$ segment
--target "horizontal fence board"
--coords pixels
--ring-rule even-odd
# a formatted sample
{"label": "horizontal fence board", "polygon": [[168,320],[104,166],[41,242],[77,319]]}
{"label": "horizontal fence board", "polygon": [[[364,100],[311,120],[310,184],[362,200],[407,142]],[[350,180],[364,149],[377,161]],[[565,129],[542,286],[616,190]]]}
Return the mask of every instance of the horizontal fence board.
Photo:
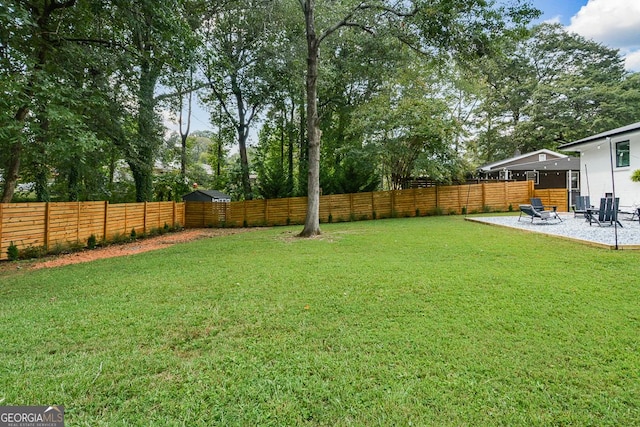
{"label": "horizontal fence board", "polygon": [[104,201],[86,202],[17,203],[0,204],[0,260],[7,259],[7,248],[13,242],[21,250],[31,247],[46,247],[50,249],[55,245],[84,244],[91,235],[109,240],[118,235],[129,235],[133,228],[140,234],[150,230],[164,227],[165,223],[170,226],[184,225],[184,215],[185,203],[163,202],[133,203],[111,205]]}
{"label": "horizontal fence board", "polygon": [[[0,210],[0,259],[6,259],[6,248],[12,238],[49,245],[67,240],[71,243],[85,242],[91,235],[109,240],[119,236],[129,236],[132,230],[141,234],[168,226],[182,225],[189,228],[200,227],[231,227],[296,224],[303,224],[306,218],[307,197],[295,197],[286,199],[254,200],[239,202],[186,202],[182,203],[162,202],[111,204],[103,202],[19,203],[3,204]],[[534,192],[532,182],[499,182],[456,186],[439,186],[402,190],[320,196],[320,222],[358,220],[444,213],[480,212],[486,210],[506,210],[519,204],[528,203]],[[558,210],[566,211],[566,190],[561,189],[536,190],[535,194],[546,204],[558,206]]]}
{"label": "horizontal fence board", "polygon": [[[506,210],[512,206],[530,198],[532,193],[532,185],[528,182],[499,182],[456,186],[438,186],[405,190],[384,191],[364,193],[329,195],[320,196],[319,217],[321,222],[334,222],[403,216],[427,215],[440,213],[451,214],[481,212],[487,209],[496,210]],[[242,227],[240,226],[302,224],[306,220],[307,197],[290,198],[223,203],[195,202],[186,202],[184,225],[187,227],[215,226]],[[209,212],[215,204],[226,206],[225,221],[219,221]]]}

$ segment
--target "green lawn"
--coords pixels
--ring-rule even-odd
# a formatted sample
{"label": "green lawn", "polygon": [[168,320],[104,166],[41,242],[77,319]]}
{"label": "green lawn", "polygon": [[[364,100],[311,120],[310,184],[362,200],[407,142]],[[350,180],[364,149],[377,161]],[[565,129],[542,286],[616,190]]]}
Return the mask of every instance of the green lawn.
{"label": "green lawn", "polygon": [[462,217],[427,217],[323,225],[322,237],[306,241],[293,237],[302,227],[283,227],[183,244],[159,251],[48,270],[18,272],[0,275],[0,405],[65,405],[67,426],[168,425],[330,425],[539,426],[560,425],[628,426],[640,424],[640,270],[637,252],[602,250],[558,239],[464,221]]}

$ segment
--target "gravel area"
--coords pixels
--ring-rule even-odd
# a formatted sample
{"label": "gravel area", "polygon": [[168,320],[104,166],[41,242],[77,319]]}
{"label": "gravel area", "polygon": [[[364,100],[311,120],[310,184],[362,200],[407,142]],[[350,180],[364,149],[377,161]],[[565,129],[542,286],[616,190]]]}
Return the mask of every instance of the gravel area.
{"label": "gravel area", "polygon": [[519,216],[501,216],[483,217],[479,216],[467,217],[467,220],[525,230],[531,232],[543,233],[582,241],[600,246],[615,248],[617,230],[618,247],[622,249],[640,249],[640,224],[637,220],[631,221],[625,218],[620,218],[622,226],[600,226],[596,223],[591,224],[582,216],[574,217],[573,213],[559,213],[562,222],[552,219],[547,221],[536,219],[532,222],[530,217],[523,216],[519,221]]}

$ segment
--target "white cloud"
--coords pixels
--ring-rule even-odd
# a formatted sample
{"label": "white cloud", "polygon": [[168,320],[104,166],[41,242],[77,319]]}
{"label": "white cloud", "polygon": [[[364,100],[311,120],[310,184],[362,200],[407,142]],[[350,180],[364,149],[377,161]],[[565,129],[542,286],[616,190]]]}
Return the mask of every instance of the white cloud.
{"label": "white cloud", "polygon": [[571,18],[571,23],[566,29],[611,47],[620,49],[622,54],[627,54],[626,68],[634,70],[640,70],[639,64],[640,48],[640,1],[634,0],[589,0],[588,5],[583,6],[577,14]]}
{"label": "white cloud", "polygon": [[640,50],[636,50],[636,51],[630,53],[626,55],[625,62],[625,67],[627,70],[636,71],[640,71]]}
{"label": "white cloud", "polygon": [[560,24],[561,22],[561,15],[557,15],[545,20],[544,23],[553,24]]}

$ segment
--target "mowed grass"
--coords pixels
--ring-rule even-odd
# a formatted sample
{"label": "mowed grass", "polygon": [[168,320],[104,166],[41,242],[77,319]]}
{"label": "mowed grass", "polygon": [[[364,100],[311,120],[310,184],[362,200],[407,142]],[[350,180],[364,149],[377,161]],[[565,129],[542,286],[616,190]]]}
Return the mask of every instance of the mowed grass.
{"label": "mowed grass", "polygon": [[302,227],[275,228],[183,244],[155,252],[47,270],[0,275],[0,405],[65,405],[67,426],[169,425],[316,425],[535,426],[562,425],[627,426],[640,424],[640,266],[638,252],[601,250],[558,239],[464,221],[460,216],[384,220],[322,225],[323,236],[308,241],[293,237]]}

